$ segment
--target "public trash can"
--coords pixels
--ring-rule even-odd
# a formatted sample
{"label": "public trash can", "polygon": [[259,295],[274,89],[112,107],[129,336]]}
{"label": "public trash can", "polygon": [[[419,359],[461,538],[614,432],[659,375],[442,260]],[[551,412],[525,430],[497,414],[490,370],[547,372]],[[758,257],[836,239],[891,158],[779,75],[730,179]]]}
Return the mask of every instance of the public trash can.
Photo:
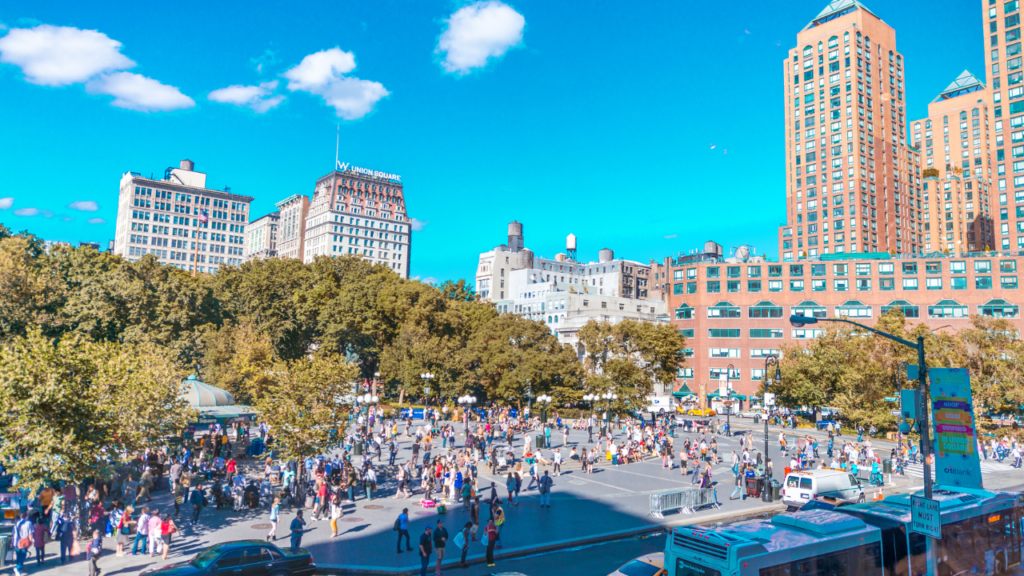
{"label": "public trash can", "polygon": [[773,501],[779,501],[780,499],[781,487],[781,483],[778,481],[773,479],[771,483],[771,489],[773,497]]}
{"label": "public trash can", "polygon": [[356,441],[353,446],[353,455],[356,456],[361,456],[362,454],[362,442],[360,441]]}
{"label": "public trash can", "polygon": [[883,473],[886,474],[891,474],[892,472],[892,461],[888,459],[884,459],[886,460],[883,460]]}
{"label": "public trash can", "polygon": [[544,447],[545,437],[542,435],[538,434],[535,439],[535,447],[539,449],[543,448]]}
{"label": "public trash can", "polygon": [[0,538],[0,567],[7,567],[6,557],[10,549],[10,545],[12,537],[11,535],[2,535]]}
{"label": "public trash can", "polygon": [[768,503],[773,502],[773,493],[770,485],[766,479],[764,482],[764,487],[762,491],[762,501]]}

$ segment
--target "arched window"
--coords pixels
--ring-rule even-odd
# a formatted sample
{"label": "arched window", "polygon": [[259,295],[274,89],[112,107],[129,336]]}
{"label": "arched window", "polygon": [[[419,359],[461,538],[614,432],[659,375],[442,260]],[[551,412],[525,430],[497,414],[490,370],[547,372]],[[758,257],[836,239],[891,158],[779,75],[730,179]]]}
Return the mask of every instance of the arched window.
{"label": "arched window", "polygon": [[823,51],[824,47],[823,42],[819,41],[818,46],[818,53],[824,52]]}
{"label": "arched window", "polygon": [[944,125],[948,125],[948,116],[945,116],[943,117]]}
{"label": "arched window", "polygon": [[979,117],[979,110],[978,108],[974,108],[973,110],[972,108],[972,117],[976,118]]}
{"label": "arched window", "polygon": [[829,48],[833,48],[838,46],[838,38],[837,36],[833,36],[829,38],[828,42],[828,46]]}
{"label": "arched window", "polygon": [[857,42],[859,45],[862,41],[862,36],[861,32],[858,31],[856,37]]}
{"label": "arched window", "polygon": [[960,120],[965,120],[967,119],[967,115],[966,111],[961,111],[960,116]]}
{"label": "arched window", "polygon": [[925,127],[926,129],[930,129],[932,128],[932,124],[930,120],[926,120]]}
{"label": "arched window", "polygon": [[902,66],[902,58],[899,54],[898,56],[897,54],[896,59],[897,66]]}
{"label": "arched window", "polygon": [[864,41],[865,46],[866,48],[870,48],[870,38],[865,36]]}
{"label": "arched window", "polygon": [[921,128],[921,124],[919,122],[914,124],[914,132],[920,132]]}
{"label": "arched window", "polygon": [[893,62],[894,60],[894,53],[891,51],[889,51],[889,58],[890,62]]}
{"label": "arched window", "polygon": [[850,33],[846,32],[844,34],[844,44],[848,44],[849,42],[849,34]]}
{"label": "arched window", "polygon": [[808,57],[812,55],[813,53],[813,48],[811,45],[807,45],[803,50],[803,55],[804,57]]}

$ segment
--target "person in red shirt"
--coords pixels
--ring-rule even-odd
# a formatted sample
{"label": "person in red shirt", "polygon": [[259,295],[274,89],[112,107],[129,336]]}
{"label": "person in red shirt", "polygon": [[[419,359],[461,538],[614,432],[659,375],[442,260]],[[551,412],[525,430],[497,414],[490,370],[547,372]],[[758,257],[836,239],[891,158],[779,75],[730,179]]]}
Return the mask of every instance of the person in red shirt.
{"label": "person in red shirt", "polygon": [[237,467],[237,463],[234,458],[230,458],[226,464],[226,470],[229,477],[233,477],[236,473]]}

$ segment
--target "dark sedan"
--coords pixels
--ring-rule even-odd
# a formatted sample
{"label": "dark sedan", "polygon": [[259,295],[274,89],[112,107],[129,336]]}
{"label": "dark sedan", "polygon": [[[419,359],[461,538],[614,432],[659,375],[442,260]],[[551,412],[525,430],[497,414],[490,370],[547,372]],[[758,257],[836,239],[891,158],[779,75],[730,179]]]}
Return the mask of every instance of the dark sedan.
{"label": "dark sedan", "polygon": [[244,540],[213,545],[190,560],[142,572],[145,576],[189,576],[202,574],[208,576],[312,576],[316,568],[308,551],[304,549],[292,550],[283,550],[272,544],[257,540]]}

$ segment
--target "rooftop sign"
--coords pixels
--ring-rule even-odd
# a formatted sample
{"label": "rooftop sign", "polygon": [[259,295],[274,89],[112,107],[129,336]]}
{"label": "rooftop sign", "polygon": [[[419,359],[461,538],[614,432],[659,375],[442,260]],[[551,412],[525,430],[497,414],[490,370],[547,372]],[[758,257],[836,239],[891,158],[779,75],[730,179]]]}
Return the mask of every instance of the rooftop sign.
{"label": "rooftop sign", "polygon": [[399,183],[401,183],[401,176],[396,174],[373,170],[352,166],[348,163],[343,163],[338,160],[336,166],[338,171],[348,171],[363,175],[387,180]]}

